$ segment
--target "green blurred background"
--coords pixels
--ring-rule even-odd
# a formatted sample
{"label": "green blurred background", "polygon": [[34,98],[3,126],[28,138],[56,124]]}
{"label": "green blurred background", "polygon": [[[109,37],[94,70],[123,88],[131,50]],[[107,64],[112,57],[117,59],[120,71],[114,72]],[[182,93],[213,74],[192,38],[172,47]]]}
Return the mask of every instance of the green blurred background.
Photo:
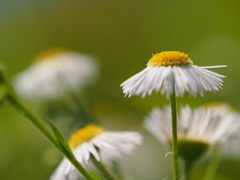
{"label": "green blurred background", "polygon": [[[225,80],[223,90],[216,93],[210,92],[203,97],[193,98],[186,97],[177,99],[180,104],[188,103],[194,107],[210,101],[217,101],[228,102],[240,111],[239,95],[240,83],[239,77],[240,55],[240,2],[236,0],[208,0],[196,1],[184,0],[180,1],[172,0],[43,0],[0,0],[0,61],[7,66],[8,77],[11,78],[29,65],[36,55],[50,48],[61,47],[71,50],[93,55],[99,60],[100,75],[95,84],[90,87],[84,98],[88,101],[90,112],[107,128],[113,130],[135,130],[143,133],[145,140],[143,144],[136,152],[136,156],[123,160],[123,167],[132,179],[141,180],[155,180],[163,178],[170,173],[171,165],[170,157],[164,158],[165,151],[161,145],[141,127],[141,123],[151,108],[157,105],[162,106],[168,103],[163,95],[155,94],[144,99],[140,97],[124,98],[119,84],[132,75],[142,70],[153,53],[169,50],[178,50],[188,53],[196,65],[228,65],[228,67],[213,70],[227,76]],[[41,180],[48,179],[60,160],[62,156],[35,127],[27,120],[21,117],[7,102],[0,107],[0,180]],[[222,160],[216,175],[217,180],[240,180],[240,158]],[[193,173],[194,179],[201,179],[206,164],[199,162]],[[38,109],[33,106],[34,110],[38,113]],[[27,102],[30,106],[32,102]]]}

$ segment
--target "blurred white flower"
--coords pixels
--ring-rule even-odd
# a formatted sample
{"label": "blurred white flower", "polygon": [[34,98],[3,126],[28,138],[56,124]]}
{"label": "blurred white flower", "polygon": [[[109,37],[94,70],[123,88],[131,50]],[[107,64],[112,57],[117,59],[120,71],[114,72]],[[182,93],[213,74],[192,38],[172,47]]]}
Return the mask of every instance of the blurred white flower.
{"label": "blurred white flower", "polygon": [[97,70],[96,63],[95,59],[89,56],[74,52],[62,51],[57,50],[53,49],[55,50],[48,51],[39,56],[38,60],[33,64],[15,77],[14,82],[14,86],[18,94],[26,98],[42,99],[46,99],[58,97],[70,91],[77,91],[84,87],[87,84],[91,82],[97,74]]}
{"label": "blurred white flower", "polygon": [[[91,161],[91,155],[98,161],[109,163],[111,160],[115,160],[119,159],[122,155],[127,154],[131,154],[136,147],[136,146],[141,144],[142,138],[140,134],[135,132],[117,132],[105,131],[101,126],[97,126],[93,124],[90,124],[72,134],[69,139],[69,144],[77,160],[86,168],[88,168]],[[73,165],[65,158],[64,158],[53,174],[50,179],[53,180],[66,180],[70,179],[72,180],[76,180],[80,175]]]}
{"label": "blurred white flower", "polygon": [[219,148],[220,153],[223,158],[239,160],[240,158],[240,132],[236,132],[238,133],[235,135],[239,136],[234,139],[230,141],[229,141],[226,143],[220,145]]}
{"label": "blurred white flower", "polygon": [[160,53],[155,54],[149,61],[146,68],[142,71],[138,73],[131,77],[121,84],[123,89],[123,93],[127,96],[138,95],[142,94],[142,98],[146,96],[146,94],[151,95],[152,91],[161,92],[161,94],[166,94],[167,98],[171,95],[175,86],[176,96],[182,96],[186,90],[192,95],[196,96],[198,92],[203,95],[205,91],[217,91],[222,85],[222,80],[225,76],[216,73],[206,69],[210,68],[214,68],[225,67],[227,66],[213,66],[201,67],[193,65],[193,61],[189,58],[187,54],[177,51],[165,51]]}
{"label": "blurred white flower", "polygon": [[[239,113],[232,111],[229,106],[225,104],[205,106],[194,109],[192,109],[188,106],[182,107],[180,108],[180,112],[178,116],[178,138],[179,156],[186,160],[190,161],[194,161],[209,149],[213,145],[220,143],[226,142],[230,140],[235,137],[235,133],[240,130],[240,117]],[[171,127],[171,109],[169,105],[162,110],[158,108],[154,108],[144,122],[144,127],[152,134],[162,143],[170,147],[171,145],[172,134]]]}

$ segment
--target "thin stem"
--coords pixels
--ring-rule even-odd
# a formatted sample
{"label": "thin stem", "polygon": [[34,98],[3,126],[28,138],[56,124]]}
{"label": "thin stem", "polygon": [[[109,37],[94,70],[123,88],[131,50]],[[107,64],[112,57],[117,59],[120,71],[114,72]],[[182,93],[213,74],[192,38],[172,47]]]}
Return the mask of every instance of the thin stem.
{"label": "thin stem", "polygon": [[192,166],[193,163],[190,163],[185,161],[185,165],[184,174],[184,180],[190,180],[190,174]]}
{"label": "thin stem", "polygon": [[91,156],[92,161],[94,164],[100,171],[107,180],[114,180],[115,179],[111,174],[102,163],[96,160],[95,157]]}
{"label": "thin stem", "polygon": [[215,145],[215,147],[213,149],[212,155],[208,166],[206,171],[205,174],[204,180],[210,180],[214,178],[212,177],[214,177],[218,167],[220,159],[219,161],[219,149],[218,145]]}
{"label": "thin stem", "polygon": [[178,158],[178,153],[177,130],[177,120],[176,105],[175,88],[175,84],[173,84],[173,91],[171,95],[171,104],[172,120],[172,153],[173,157],[172,161],[173,165],[173,180],[177,180],[179,179],[179,175]]}
{"label": "thin stem", "polygon": [[116,161],[112,161],[113,165],[113,170],[114,174],[119,178],[116,179],[121,180],[128,179],[124,177],[126,176],[124,175],[120,166],[118,162]]}
{"label": "thin stem", "polygon": [[53,144],[59,148],[61,148],[60,147],[56,138],[49,130],[44,124],[29,108],[17,97],[12,94],[8,94],[7,97],[8,101],[24,116],[31,120],[37,127]]}
{"label": "thin stem", "polygon": [[12,87],[9,83],[5,82],[8,92],[7,92],[6,96],[9,101],[21,114],[29,119],[32,123],[36,125],[39,130],[58,148],[66,158],[70,159],[69,160],[87,180],[92,180],[91,176],[89,174],[82,166],[77,160],[74,156],[70,156],[60,145],[57,139],[46,126],[41,120],[41,119],[36,116],[18,97],[15,93]]}
{"label": "thin stem", "polygon": [[[76,93],[72,88],[69,90],[67,89],[69,88],[65,88],[66,93],[67,92],[69,91],[69,92],[70,96],[75,104],[78,111],[77,114],[78,116],[83,117],[82,120],[83,122],[84,120],[84,122],[83,126],[84,125],[88,123],[94,122],[94,120],[89,116],[84,108],[80,102],[78,97]],[[67,80],[63,74],[59,74],[59,82],[62,83],[63,81],[63,85],[66,85],[62,87],[71,87],[73,85],[69,84],[68,78]]]}
{"label": "thin stem", "polygon": [[93,118],[89,116],[86,111],[82,105],[79,101],[79,99],[75,92],[71,91],[73,92],[70,92],[70,96],[75,104],[78,111],[78,114],[77,115],[81,117],[84,117],[83,120],[86,121],[85,124],[90,123],[95,121],[92,119]]}

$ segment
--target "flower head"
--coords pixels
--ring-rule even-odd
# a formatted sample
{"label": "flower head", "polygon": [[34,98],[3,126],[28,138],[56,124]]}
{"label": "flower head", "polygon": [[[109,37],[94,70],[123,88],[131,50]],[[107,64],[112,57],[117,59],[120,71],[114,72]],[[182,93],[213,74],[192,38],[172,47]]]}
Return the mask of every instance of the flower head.
{"label": "flower head", "polygon": [[[141,135],[135,132],[117,132],[105,131],[103,127],[93,124],[89,124],[83,128],[78,130],[70,136],[69,140],[69,144],[76,158],[80,163],[88,168],[90,161],[92,155],[97,161],[108,161],[115,160],[119,158],[124,154],[131,154],[136,147],[136,146],[141,144],[142,139]],[[54,173],[51,177],[51,180],[66,180],[71,177],[71,179],[78,179],[79,175],[73,165],[65,158],[64,158]]]}
{"label": "flower head", "polygon": [[[205,106],[194,109],[191,109],[189,106],[181,107],[180,112],[178,116],[178,138],[179,156],[188,161],[194,161],[203,154],[213,145],[217,143],[221,143],[227,141],[233,137],[236,132],[240,130],[240,117],[238,113],[231,111],[229,107],[225,103],[220,105],[212,106]],[[169,106],[162,110],[158,108],[154,108],[146,119],[144,123],[144,127],[158,139],[162,143],[170,147],[172,141],[171,124],[171,110]]]}
{"label": "flower head", "polygon": [[14,85],[17,92],[25,98],[46,99],[58,97],[64,94],[69,91],[77,91],[82,88],[91,81],[96,76],[97,72],[95,61],[92,57],[74,52],[70,52],[65,50],[60,49],[55,49],[46,52],[42,54],[36,59],[32,65],[22,72],[15,77],[14,81]]}
{"label": "flower head", "polygon": [[217,91],[222,85],[222,80],[225,76],[216,73],[206,69],[211,68],[215,68],[224,67],[226,66],[217,66],[201,67],[193,65],[193,61],[189,58],[187,54],[177,51],[166,51],[159,53],[155,54],[149,61],[146,68],[142,71],[138,73],[131,77],[121,84],[124,94],[129,96],[142,94],[142,98],[146,96],[146,94],[150,95],[154,91],[158,92],[159,90],[162,94],[166,94],[167,99],[173,91],[173,88],[175,88],[176,94],[178,96],[182,96],[186,90],[192,95],[196,96],[198,92],[203,95],[205,91]]}

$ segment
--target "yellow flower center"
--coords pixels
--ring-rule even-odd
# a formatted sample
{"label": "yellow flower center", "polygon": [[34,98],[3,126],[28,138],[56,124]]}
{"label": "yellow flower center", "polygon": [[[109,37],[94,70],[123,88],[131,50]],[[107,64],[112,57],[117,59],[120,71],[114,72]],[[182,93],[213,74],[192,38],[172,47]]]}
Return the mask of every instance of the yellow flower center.
{"label": "yellow flower center", "polygon": [[[212,109],[212,110],[216,109],[219,111],[223,110],[221,111],[226,111],[231,112],[235,111],[235,109],[229,105],[227,104],[222,103],[224,102],[210,102],[212,103],[207,103],[203,106],[206,108]],[[221,110],[219,109],[221,108]]]}
{"label": "yellow flower center", "polygon": [[206,107],[214,107],[219,106],[225,104],[221,102],[209,102],[211,103],[207,103],[203,106]]}
{"label": "yellow flower center", "polygon": [[[49,60],[49,58],[58,54],[64,53],[68,52],[68,50],[63,48],[52,48],[54,49],[50,49],[43,52],[36,56],[36,57],[33,61],[34,63],[37,62],[48,60]],[[53,60],[57,60],[55,59],[50,59]]]}
{"label": "yellow flower center", "polygon": [[90,140],[96,136],[102,133],[103,131],[104,133],[104,129],[103,127],[92,124],[90,124],[86,126],[85,127],[78,130],[70,136],[69,140],[68,142],[70,147],[74,149],[81,144],[85,142]]}
{"label": "yellow flower center", "polygon": [[148,61],[147,66],[155,67],[156,66],[177,66],[193,64],[193,61],[187,56],[189,55],[178,51],[163,51],[163,52],[155,54],[152,58]]}

